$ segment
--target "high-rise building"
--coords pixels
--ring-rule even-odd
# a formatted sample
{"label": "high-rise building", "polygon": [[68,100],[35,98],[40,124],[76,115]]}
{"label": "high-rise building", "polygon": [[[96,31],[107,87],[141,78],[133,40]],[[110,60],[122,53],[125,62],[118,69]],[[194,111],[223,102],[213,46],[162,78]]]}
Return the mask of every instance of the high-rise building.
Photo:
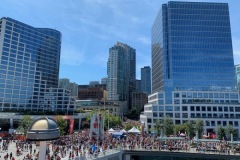
{"label": "high-rise building", "polygon": [[99,81],[90,81],[89,84],[91,86],[99,85]]}
{"label": "high-rise building", "polygon": [[150,66],[144,66],[144,68],[141,68],[141,91],[147,93],[147,94],[151,94],[151,70]]}
{"label": "high-rise building", "polygon": [[108,81],[107,84],[107,98],[108,100],[123,101],[128,101],[129,105],[130,93],[135,90],[136,86],[135,82],[136,78],[136,50],[125,44],[118,42],[113,46],[113,47],[109,49],[109,56],[107,66]]}
{"label": "high-rise building", "polygon": [[236,74],[235,72],[236,80],[237,84],[236,85],[239,92],[240,90],[240,65],[238,64],[239,65],[235,65],[235,70]]}
{"label": "high-rise building", "polygon": [[102,78],[101,80],[101,84],[105,84],[106,86],[107,82],[107,78]]}
{"label": "high-rise building", "polygon": [[61,38],[61,34],[58,30],[43,28],[36,28],[10,18],[4,17],[0,19],[0,91],[0,110],[23,110],[21,109],[37,110],[42,107],[42,108],[47,107],[44,95],[47,88],[58,88],[59,65],[60,61]]}
{"label": "high-rise building", "polygon": [[[162,5],[152,27],[152,93],[148,99],[148,103],[144,106],[145,112],[140,117],[141,121],[146,124],[147,129],[153,128],[154,124],[157,120],[167,116],[171,117],[174,123],[177,124],[198,118],[204,119],[204,132],[212,132],[216,131],[216,126],[221,125],[226,126],[231,125],[238,129],[240,121],[240,111],[239,94],[236,90],[235,72],[234,67],[229,11],[228,3],[180,2],[171,1]],[[150,115],[149,109],[153,111]]]}
{"label": "high-rise building", "polygon": [[59,83],[58,87],[61,88],[66,89],[70,91],[70,96],[77,98],[78,96],[78,84],[77,84],[74,82],[70,82],[70,80],[66,78],[61,78],[63,79],[59,79]]}
{"label": "high-rise building", "polygon": [[141,91],[141,80],[136,79],[136,87],[135,91]]}

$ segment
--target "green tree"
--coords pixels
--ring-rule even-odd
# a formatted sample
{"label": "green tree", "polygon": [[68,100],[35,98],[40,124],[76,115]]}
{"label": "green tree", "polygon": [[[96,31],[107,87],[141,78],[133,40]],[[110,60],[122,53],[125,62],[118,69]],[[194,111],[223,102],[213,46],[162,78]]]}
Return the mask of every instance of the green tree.
{"label": "green tree", "polygon": [[195,125],[193,121],[189,121],[186,123],[185,124],[187,127],[187,134],[191,140],[193,138],[195,134],[194,127]]}
{"label": "green tree", "polygon": [[203,131],[204,123],[202,119],[199,119],[195,121],[195,128],[198,133],[198,138],[201,138],[202,134],[203,136]]}
{"label": "green tree", "polygon": [[220,141],[221,140],[225,137],[225,128],[221,125],[220,124],[217,128],[217,137]]}
{"label": "green tree", "polygon": [[178,132],[183,133],[187,132],[188,129],[186,123],[182,124],[179,124],[175,125],[174,130],[175,128],[175,133],[180,133]]}
{"label": "green tree", "polygon": [[128,118],[134,120],[139,120],[140,114],[140,112],[135,109],[133,109],[129,112],[128,113],[126,116]]}
{"label": "green tree", "polygon": [[63,116],[58,115],[56,118],[56,122],[59,128],[60,134],[60,136],[64,135],[66,126],[67,126],[67,121],[63,119]]}
{"label": "green tree", "polygon": [[18,130],[18,132],[22,133],[26,136],[28,130],[33,121],[33,119],[28,115],[24,115],[22,119],[20,121],[19,126],[17,130]]}
{"label": "green tree", "polygon": [[[117,126],[122,126],[122,121],[120,117],[116,116],[113,115],[104,110],[101,110],[100,113],[100,115],[101,113],[104,119],[104,128],[105,130],[108,129],[108,122],[109,124],[109,128],[111,128]],[[92,114],[99,112],[96,110],[94,110],[87,116],[87,120],[90,124],[91,118],[94,115]]]}
{"label": "green tree", "polygon": [[127,131],[131,129],[132,128],[134,127],[130,124],[127,124],[124,129]]}
{"label": "green tree", "polygon": [[160,133],[161,130],[163,126],[163,123],[159,120],[157,120],[154,126],[154,128],[157,132],[157,134]]}
{"label": "green tree", "polygon": [[227,125],[227,127],[225,129],[225,134],[228,140],[231,140],[231,134],[233,134],[233,137],[237,137],[237,130],[235,128],[234,129],[232,125]]}
{"label": "green tree", "polygon": [[168,136],[174,133],[174,127],[172,119],[169,117],[165,117],[163,121],[164,131],[164,133],[167,137]]}

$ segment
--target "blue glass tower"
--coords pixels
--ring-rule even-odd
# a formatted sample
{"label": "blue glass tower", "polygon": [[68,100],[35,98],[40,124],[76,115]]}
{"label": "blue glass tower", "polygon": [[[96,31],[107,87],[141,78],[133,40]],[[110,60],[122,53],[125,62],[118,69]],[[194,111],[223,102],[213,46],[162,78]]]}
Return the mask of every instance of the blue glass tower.
{"label": "blue glass tower", "polygon": [[[168,2],[167,4],[163,4],[156,18],[152,28],[152,92],[165,91],[167,97],[171,97],[171,91],[178,90],[187,90],[212,91],[216,90],[221,91],[232,91],[236,90],[235,74],[234,67],[232,44],[231,36],[229,12],[228,3],[213,3],[191,2]],[[170,101],[166,103],[171,103]]]}
{"label": "blue glass tower", "polygon": [[60,61],[61,36],[60,32],[52,29],[42,28],[35,28],[10,18],[0,18],[0,90],[0,109],[2,110],[17,109],[15,110],[24,109],[37,110],[41,103],[44,103],[44,93],[47,88],[58,88],[59,65]]}
{"label": "blue glass tower", "polygon": [[141,91],[142,91],[148,94],[151,94],[151,70],[150,66],[144,66],[144,68],[141,68]]}

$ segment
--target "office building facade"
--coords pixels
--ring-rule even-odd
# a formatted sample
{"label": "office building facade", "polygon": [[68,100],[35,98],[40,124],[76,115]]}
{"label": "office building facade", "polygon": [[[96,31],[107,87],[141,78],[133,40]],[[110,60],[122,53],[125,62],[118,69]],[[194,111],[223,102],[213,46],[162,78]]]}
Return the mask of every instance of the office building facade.
{"label": "office building facade", "polygon": [[61,78],[60,80],[59,78],[59,83],[58,88],[61,88],[66,89],[70,91],[70,96],[77,98],[78,96],[78,84],[77,84],[74,82],[70,82],[70,80],[66,78]]}
{"label": "office building facade", "polygon": [[239,94],[236,89],[236,85],[232,45],[228,3],[180,2],[168,2],[167,4],[163,4],[156,18],[152,27],[152,93],[148,98],[148,104],[145,105],[144,112],[140,117],[141,121],[146,124],[147,129],[152,128],[156,120],[168,116],[172,118],[175,124],[183,123],[189,120],[194,120],[201,117],[204,121],[205,133],[216,130],[218,125],[231,125],[238,129],[240,121],[239,116]]}
{"label": "office building facade", "polygon": [[151,70],[150,66],[144,66],[144,68],[141,68],[141,91],[147,93],[147,94],[151,94]]}
{"label": "office building facade", "polygon": [[36,28],[10,18],[0,18],[0,91],[0,110],[41,110],[47,108],[44,98],[47,88],[58,88],[59,65],[60,61],[61,37],[61,33],[56,30],[44,28]]}
{"label": "office building facade", "polygon": [[136,86],[136,50],[125,44],[118,42],[113,47],[109,49],[109,56],[107,66],[108,81],[107,82],[107,100],[118,101],[128,101],[129,105],[130,93],[135,90]]}

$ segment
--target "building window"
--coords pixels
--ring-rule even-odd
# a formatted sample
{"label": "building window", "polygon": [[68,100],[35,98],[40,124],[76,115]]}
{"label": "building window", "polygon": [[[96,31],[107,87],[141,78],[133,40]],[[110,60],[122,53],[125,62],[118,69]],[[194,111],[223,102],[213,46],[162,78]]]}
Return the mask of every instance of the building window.
{"label": "building window", "polygon": [[190,107],[191,111],[195,111],[195,107],[193,106]]}
{"label": "building window", "polygon": [[180,113],[175,113],[175,118],[180,118]]}
{"label": "building window", "polygon": [[159,113],[159,117],[164,117],[164,113]]}
{"label": "building window", "polygon": [[174,98],[179,98],[179,93],[174,93]]}
{"label": "building window", "polygon": [[180,106],[174,106],[174,110],[176,111],[180,111]]}
{"label": "building window", "polygon": [[208,114],[208,118],[212,118],[212,114]]}
{"label": "building window", "polygon": [[159,106],[159,111],[164,111],[164,107],[163,106]]}
{"label": "building window", "polygon": [[218,109],[219,112],[222,112],[223,111],[221,106],[219,106]]}
{"label": "building window", "polygon": [[234,126],[237,127],[239,126],[238,121],[234,121]]}
{"label": "building window", "polygon": [[193,113],[191,113],[191,118],[195,118],[195,114]]}
{"label": "building window", "polygon": [[211,107],[209,105],[207,108],[207,111],[211,111]]}
{"label": "building window", "polygon": [[225,119],[226,118],[229,118],[229,114],[224,114]]}
{"label": "building window", "polygon": [[202,118],[206,118],[206,114],[204,114],[206,113],[202,114]]}
{"label": "building window", "polygon": [[171,106],[166,106],[165,109],[165,111],[173,111],[173,107]]}
{"label": "building window", "polygon": [[182,118],[188,118],[188,113],[182,113]]}
{"label": "building window", "polygon": [[182,122],[179,120],[175,120],[175,124],[180,124]]}
{"label": "building window", "polygon": [[166,117],[171,117],[172,118],[173,117],[173,113],[166,113]]}
{"label": "building window", "polygon": [[152,119],[148,118],[147,121],[147,123],[152,123]]}
{"label": "building window", "polygon": [[211,126],[215,126],[215,121],[211,121]]}
{"label": "building window", "polygon": [[235,112],[240,112],[240,107],[236,107],[235,110]]}
{"label": "building window", "polygon": [[223,126],[226,126],[227,124],[227,122],[225,121],[223,121]]}
{"label": "building window", "polygon": [[210,121],[206,121],[206,126],[210,126]]}
{"label": "building window", "polygon": [[215,105],[213,108],[213,111],[217,111],[217,107]]}
{"label": "building window", "polygon": [[202,111],[206,111],[206,107],[204,106],[202,106]]}
{"label": "building window", "polygon": [[188,107],[186,106],[182,106],[182,111],[188,111]]}
{"label": "building window", "polygon": [[200,111],[200,106],[196,106],[196,111]]}
{"label": "building window", "polygon": [[153,112],[153,117],[157,117],[158,115],[158,113],[157,112]]}

